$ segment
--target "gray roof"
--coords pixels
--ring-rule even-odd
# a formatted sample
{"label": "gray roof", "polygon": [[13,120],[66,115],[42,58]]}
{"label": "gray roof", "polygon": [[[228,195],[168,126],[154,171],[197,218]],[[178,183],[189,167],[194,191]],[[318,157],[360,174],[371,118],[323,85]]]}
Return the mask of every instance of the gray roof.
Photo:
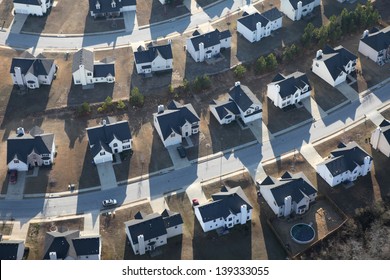
{"label": "gray roof", "polygon": [[362,43],[363,42],[378,52],[385,49],[389,48],[390,44],[390,27],[387,27],[383,29],[382,30],[371,33],[367,36],[361,39]]}
{"label": "gray roof", "polygon": [[12,59],[10,70],[10,73],[14,74],[15,72],[15,67],[20,67],[21,69],[21,73],[25,75],[28,73],[30,73],[36,76],[41,75],[48,75],[54,63],[54,59],[50,59],[46,58],[42,55],[36,58],[31,55],[26,54],[25,57],[17,57]]}
{"label": "gray roof", "polygon": [[136,64],[145,63],[151,63],[156,57],[160,55],[163,58],[167,60],[168,59],[172,59],[173,57],[172,51],[171,44],[165,44],[167,45],[156,46],[152,46],[147,49],[149,50],[143,50],[134,52],[134,55]]}
{"label": "gray roof", "polygon": [[81,233],[77,230],[72,230],[61,233],[61,232],[46,232],[44,255],[43,259],[47,260],[50,259],[49,253],[56,252],[57,256],[57,259],[64,259],[70,255],[74,249],[74,248],[70,246],[72,238],[78,238]]}
{"label": "gray roof", "polygon": [[248,87],[240,84],[238,84],[230,88],[229,93],[230,99],[235,102],[238,107],[244,112],[252,105],[255,104],[261,104],[261,103],[252,92]]}
{"label": "gray roof", "polygon": [[95,64],[93,68],[93,76],[96,77],[106,77],[110,75],[114,77],[115,77],[115,65],[114,63],[110,63],[108,64]]}
{"label": "gray roof", "polygon": [[164,224],[166,229],[183,224],[183,221],[181,216],[180,213],[169,211],[171,210],[165,209],[161,214],[161,215],[163,218]]}
{"label": "gray roof", "polygon": [[[91,11],[96,14],[102,13],[106,13],[119,12],[122,7],[133,6],[137,5],[136,4],[136,0],[120,0],[122,1],[115,0],[89,0],[90,11]],[[100,5],[100,9],[96,9],[96,4],[98,1]],[[111,1],[115,1],[116,5],[113,8],[111,4],[113,2]]]}
{"label": "gray roof", "polygon": [[146,216],[141,219],[134,219],[127,222],[125,224],[131,236],[131,238],[134,244],[138,244],[138,236],[143,235],[145,241],[167,234],[166,228],[163,219],[161,215],[157,213],[153,213]]}
{"label": "gray roof", "polygon": [[93,255],[97,255],[100,254],[100,239],[99,235],[94,237],[81,237],[72,239],[72,243],[75,250],[77,256]]}
{"label": "gray roof", "polygon": [[155,113],[158,122],[163,136],[164,140],[166,139],[174,132],[181,135],[181,128],[187,121],[191,124],[200,120],[192,105],[190,104],[181,105],[181,104],[175,101],[171,101],[168,105],[166,110],[159,113]]}
{"label": "gray roof", "polygon": [[0,260],[17,260],[17,255],[20,244],[21,246],[24,242],[22,241],[4,240],[0,242]]}
{"label": "gray roof", "polygon": [[297,6],[298,2],[302,2],[302,6],[305,6],[315,1],[316,0],[289,0],[289,1],[295,10],[296,8],[297,10]]}
{"label": "gray roof", "polygon": [[26,133],[23,135],[18,135],[10,136],[7,140],[7,164],[13,160],[16,156],[21,162],[27,163],[27,156],[33,151],[40,155],[45,154],[49,154],[52,152],[52,148],[54,140],[54,134],[50,133],[32,136],[32,135]]}
{"label": "gray roof", "polygon": [[220,32],[217,28],[216,30],[203,34],[192,37],[190,39],[194,47],[195,51],[199,51],[199,44],[202,43],[204,44],[204,48],[208,48],[219,44],[221,40],[231,37],[231,34],[229,30],[224,30],[226,31]]}
{"label": "gray roof", "polygon": [[111,151],[108,145],[115,138],[120,141],[127,140],[132,138],[128,121],[121,121],[114,123],[108,123],[101,125],[93,127],[87,128],[88,139],[92,154],[93,158],[102,148],[107,151]]}
{"label": "gray roof", "polygon": [[328,45],[324,48],[322,57],[318,59],[324,61],[325,64],[334,80],[339,76],[341,72],[345,71],[344,68],[350,61],[356,61],[357,57],[357,56],[353,54],[348,50],[341,46],[339,46],[335,48],[332,48]]}
{"label": "gray roof", "polygon": [[73,73],[80,69],[79,68],[80,65],[84,65],[84,68],[89,71],[92,72],[94,71],[94,54],[92,51],[85,49],[81,49],[75,53],[73,57],[72,72]]}
{"label": "gray roof", "polygon": [[[307,178],[302,172],[293,174],[286,172],[279,180],[275,178],[268,176],[261,184],[260,182],[260,187],[264,187],[269,188],[278,206],[284,205],[284,199],[289,196],[291,196],[293,202],[299,203],[304,197],[304,194],[308,196],[318,192],[317,191],[310,182]],[[271,179],[273,183],[271,185],[268,178]]]}
{"label": "gray roof", "polygon": [[13,0],[14,3],[17,3],[29,5],[37,5],[41,6],[42,2],[41,0]]}
{"label": "gray roof", "polygon": [[371,162],[372,157],[365,152],[357,143],[353,141],[348,143],[347,145],[342,144],[336,149],[331,152],[331,158],[323,162],[322,164],[326,165],[326,166],[332,175],[334,177],[347,171],[353,171],[358,165],[360,166],[364,164],[365,157],[369,157]]}
{"label": "gray roof", "polygon": [[261,14],[256,12],[256,13],[248,15],[249,14],[244,13],[242,17],[238,19],[238,23],[239,22],[249,29],[249,30],[254,31],[256,30],[256,24],[260,22],[262,27],[266,26],[269,22],[269,21],[265,16]]}
{"label": "gray roof", "polygon": [[248,210],[252,209],[252,206],[249,201],[242,189],[240,186],[233,188],[223,187],[220,192],[212,195],[213,202],[208,203],[203,205],[197,206],[202,218],[203,222],[207,222],[211,220],[228,217],[231,214],[237,214],[241,212],[241,206],[246,205]]}
{"label": "gray roof", "polygon": [[271,9],[262,13],[262,15],[270,21],[274,21],[282,17],[283,17],[283,13],[279,11],[279,10],[275,7]]}
{"label": "gray roof", "polygon": [[291,95],[295,93],[297,89],[298,89],[302,90],[307,84],[309,92],[311,89],[311,87],[307,77],[306,74],[297,71],[287,76],[284,76],[280,73],[276,75],[276,76],[273,80],[272,84],[277,84],[280,86],[280,90],[279,95],[283,98]]}
{"label": "gray roof", "polygon": [[233,114],[234,115],[239,115],[240,113],[237,106],[235,102],[231,100],[227,100],[229,101],[222,102],[218,101],[214,101],[214,104],[210,104],[211,107],[214,107],[220,119],[222,119],[227,115]]}

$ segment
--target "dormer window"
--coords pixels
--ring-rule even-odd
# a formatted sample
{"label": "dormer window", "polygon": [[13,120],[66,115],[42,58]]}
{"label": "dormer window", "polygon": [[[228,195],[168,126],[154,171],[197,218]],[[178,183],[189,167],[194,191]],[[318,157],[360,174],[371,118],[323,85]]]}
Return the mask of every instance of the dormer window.
{"label": "dormer window", "polygon": [[118,145],[119,144],[115,143],[114,142],[113,147],[118,147]]}
{"label": "dormer window", "polygon": [[105,153],[106,152],[102,151],[100,153],[101,156],[105,155]]}
{"label": "dormer window", "polygon": [[100,4],[98,0],[95,5],[96,9],[99,10],[100,10]]}
{"label": "dormer window", "polygon": [[111,4],[112,8],[116,8],[116,4],[115,0],[112,0]]}
{"label": "dormer window", "polygon": [[14,163],[19,163],[19,160],[18,159],[14,159]]}

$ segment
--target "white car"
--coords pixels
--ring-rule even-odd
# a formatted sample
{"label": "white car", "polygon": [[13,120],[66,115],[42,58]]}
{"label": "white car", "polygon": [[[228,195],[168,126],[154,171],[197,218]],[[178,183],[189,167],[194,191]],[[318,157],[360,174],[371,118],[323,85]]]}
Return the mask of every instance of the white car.
{"label": "white car", "polygon": [[103,208],[104,207],[108,207],[113,206],[117,204],[117,200],[113,199],[109,199],[102,201]]}

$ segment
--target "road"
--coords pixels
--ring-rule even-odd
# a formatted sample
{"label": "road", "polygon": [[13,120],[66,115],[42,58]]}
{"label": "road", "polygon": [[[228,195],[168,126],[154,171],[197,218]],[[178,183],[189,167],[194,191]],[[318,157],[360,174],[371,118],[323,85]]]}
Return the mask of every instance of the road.
{"label": "road", "polygon": [[228,153],[222,157],[213,159],[168,173],[152,177],[150,179],[109,190],[96,192],[84,193],[78,195],[62,197],[52,197],[47,199],[41,198],[18,200],[19,201],[5,200],[1,201],[0,208],[0,220],[6,219],[27,220],[34,218],[51,218],[69,215],[87,213],[101,207],[101,200],[109,198],[116,198],[120,204],[127,204],[141,199],[156,198],[173,191],[183,190],[192,184],[217,177],[221,175],[239,170],[245,167],[254,176],[260,162],[277,157],[303,145],[333,134],[354,121],[382,106],[390,103],[390,82],[367,96],[348,105],[314,123],[305,125],[297,129],[277,137],[270,141]]}

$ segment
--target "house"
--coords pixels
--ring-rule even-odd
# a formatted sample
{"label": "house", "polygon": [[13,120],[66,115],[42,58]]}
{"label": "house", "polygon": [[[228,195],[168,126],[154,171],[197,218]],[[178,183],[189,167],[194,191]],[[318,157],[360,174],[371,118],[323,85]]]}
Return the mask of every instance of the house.
{"label": "house", "polygon": [[153,114],[153,120],[154,126],[164,145],[166,147],[173,145],[179,144],[182,142],[182,138],[191,136],[191,135],[199,133],[199,123],[200,119],[196,112],[191,104],[187,104],[183,105],[175,101],[171,101],[165,110],[163,105],[158,105],[158,112]]}
{"label": "house", "polygon": [[229,99],[226,101],[217,101],[215,100],[209,105],[210,111],[213,114],[220,124],[228,124],[234,120],[240,119],[246,124],[257,119],[261,119],[262,115],[262,104],[256,97],[248,87],[243,85],[239,82],[235,82],[235,84],[229,91]]}
{"label": "house", "polygon": [[251,220],[252,210],[253,208],[247,197],[240,186],[232,188],[223,185],[220,192],[219,192],[212,195],[212,201],[208,202],[205,204],[194,206],[195,215],[201,226],[204,232],[206,232],[221,228],[231,228],[238,224],[245,225],[247,221]]}
{"label": "house", "polygon": [[54,59],[50,59],[46,58],[42,55],[35,57],[31,54],[26,51],[22,57],[17,57],[12,59],[10,70],[11,77],[14,85],[17,85],[22,88],[27,87],[30,89],[35,89],[40,87],[40,85],[51,85],[53,79],[55,79],[57,68],[56,64],[54,63]]}
{"label": "house", "polygon": [[148,74],[154,72],[165,71],[173,69],[173,58],[171,44],[170,40],[169,43],[165,45],[157,46],[149,46],[147,50],[140,49],[134,52],[135,64],[138,74]]}
{"label": "house", "polygon": [[134,219],[127,222],[125,222],[125,231],[133,250],[134,254],[141,255],[148,251],[152,251],[156,248],[167,244],[167,239],[182,234],[182,229],[183,221],[181,215],[178,213],[172,212],[168,210],[164,210],[161,214],[155,213],[148,215],[142,212],[138,212],[134,217]]}
{"label": "house", "polygon": [[268,176],[261,182],[257,183],[261,194],[274,213],[279,217],[287,217],[291,214],[304,214],[309,208],[310,203],[314,202],[317,195],[317,191],[302,172],[293,174],[286,172],[278,179]]}
{"label": "house", "polygon": [[47,13],[50,8],[52,7],[53,1],[51,0],[13,0],[14,8],[14,12],[17,14],[25,14],[29,15],[42,16]]}
{"label": "house", "polygon": [[368,174],[371,170],[372,162],[372,157],[365,152],[357,143],[353,141],[346,144],[340,143],[337,149],[333,150],[328,158],[321,163],[317,165],[317,173],[332,187],[344,182],[349,182],[354,181],[360,176],[364,176]]}
{"label": "house", "polygon": [[245,37],[251,43],[260,41],[261,38],[270,36],[272,31],[276,30],[282,27],[282,13],[276,8],[274,8],[268,11],[267,11],[262,14],[258,13],[249,14],[245,12],[243,13],[242,17],[237,20],[237,31]]}
{"label": "house", "polygon": [[44,248],[44,254],[43,259],[46,260],[100,260],[101,256],[101,241],[100,236],[88,236],[80,237],[80,231],[76,230],[68,230],[64,232],[53,231],[55,232],[47,232],[46,234]]}
{"label": "house", "polygon": [[90,86],[96,83],[111,83],[115,82],[115,64],[113,63],[94,62],[94,54],[92,51],[85,49],[81,49],[75,53],[73,57],[72,71],[73,81],[75,85]]}
{"label": "house", "polygon": [[281,0],[280,7],[281,11],[289,18],[294,21],[299,20],[304,16],[312,12],[315,7],[320,6],[320,0]]}
{"label": "house", "polygon": [[35,128],[28,133],[22,127],[18,127],[16,135],[10,136],[7,140],[7,162],[9,170],[26,171],[31,167],[47,165],[51,165],[54,161],[54,157],[56,153],[55,141],[55,137],[53,133],[46,133],[38,127]]}
{"label": "house", "polygon": [[102,124],[94,127],[87,128],[87,132],[89,144],[94,162],[96,164],[107,162],[111,162],[113,159],[113,154],[117,154],[127,150],[132,150],[132,138],[130,130],[128,121],[124,121],[116,122],[104,119],[102,122]]}
{"label": "house", "polygon": [[334,87],[343,82],[346,81],[346,77],[354,71],[356,70],[357,56],[353,54],[348,50],[341,46],[334,48],[329,47],[331,46],[326,46],[324,50],[317,51],[316,56],[313,60],[312,67],[312,71],[332,86]]}
{"label": "house", "polygon": [[272,82],[267,85],[267,96],[271,99],[275,106],[281,108],[298,103],[303,99],[310,97],[311,93],[311,87],[307,77],[304,73],[297,71],[289,75],[285,76],[279,73],[275,77]]}
{"label": "house", "polygon": [[25,246],[23,240],[3,240],[1,241],[0,242],[0,260],[22,260],[24,255]]}
{"label": "house", "polygon": [[206,59],[209,59],[213,57],[218,55],[223,49],[230,48],[231,44],[231,34],[229,30],[227,30],[220,32],[217,28],[216,30],[203,34],[201,34],[197,31],[194,32],[192,37],[187,39],[186,48],[189,53],[196,62],[202,62]]}
{"label": "house", "polygon": [[123,12],[134,11],[136,11],[136,0],[89,0],[89,5],[90,15],[94,17],[94,18],[103,17],[109,18],[116,17],[120,16]]}
{"label": "house", "polygon": [[382,153],[388,157],[390,157],[390,121],[389,121],[385,119],[382,122],[372,133],[371,137],[370,142],[374,149],[381,151]]}
{"label": "house", "polygon": [[374,28],[371,31],[365,30],[361,39],[360,39],[358,51],[365,56],[369,58],[380,65],[382,65],[386,62],[390,60],[390,27],[387,27],[381,30]]}

